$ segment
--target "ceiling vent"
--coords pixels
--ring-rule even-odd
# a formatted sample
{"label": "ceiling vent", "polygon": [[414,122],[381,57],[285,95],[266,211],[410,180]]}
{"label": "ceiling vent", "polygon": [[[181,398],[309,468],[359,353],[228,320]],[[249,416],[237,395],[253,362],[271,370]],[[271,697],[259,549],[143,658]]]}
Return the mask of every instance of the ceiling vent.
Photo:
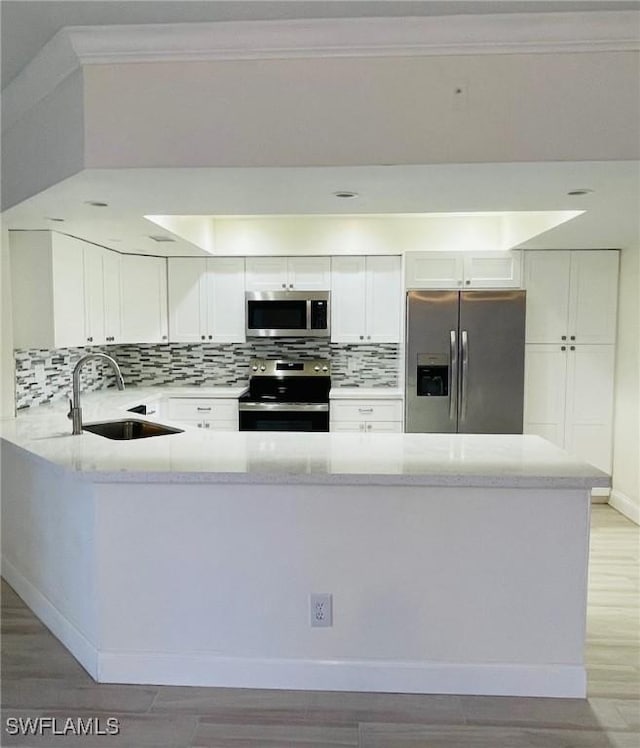
{"label": "ceiling vent", "polygon": [[149,238],[154,241],[159,243],[163,243],[167,242],[171,243],[176,241],[175,239],[169,236],[163,235],[150,235]]}

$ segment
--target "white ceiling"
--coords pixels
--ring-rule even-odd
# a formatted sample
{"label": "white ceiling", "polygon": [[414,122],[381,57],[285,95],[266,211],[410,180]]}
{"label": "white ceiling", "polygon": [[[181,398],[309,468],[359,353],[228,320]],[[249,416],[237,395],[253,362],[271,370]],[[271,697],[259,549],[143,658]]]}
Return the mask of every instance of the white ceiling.
{"label": "white ceiling", "polygon": [[[640,169],[637,162],[561,162],[538,164],[475,164],[310,168],[127,169],[83,171],[5,212],[5,225],[14,229],[56,229],[121,251],[157,254],[195,254],[198,249],[185,241],[158,245],[148,235],[163,233],[143,215],[244,215],[437,213],[475,211],[532,211],[585,210],[585,214],[526,242],[529,248],[614,247],[640,247]],[[476,13],[640,9],[640,1],[534,2],[515,0],[507,2],[456,2],[389,1],[277,2],[271,0],[222,2],[189,0],[174,2],[99,0],[68,2],[29,0],[2,0],[2,81],[10,81],[62,26],[304,18],[428,15]],[[332,194],[338,190],[353,190],[361,194],[357,200],[338,201]],[[594,191],[582,197],[568,197],[567,191],[585,187]],[[109,207],[97,208],[85,204],[90,200],[107,202]]]}
{"label": "white ceiling", "polygon": [[[640,201],[640,170],[637,162],[560,162],[539,164],[457,164],[453,165],[301,168],[224,168],[87,170],[56,185],[7,211],[3,217],[9,229],[52,229],[75,235],[120,251],[156,254],[197,254],[197,249],[190,243],[157,244],[148,235],[164,233],[157,226],[144,219],[143,215],[325,215],[470,212],[477,211],[527,211],[586,210],[582,215],[527,242],[522,246],[541,248],[639,247],[640,243],[638,208]],[[332,194],[338,190],[353,190],[361,194],[357,200],[339,200]],[[587,187],[595,191],[582,197],[568,197],[567,191]],[[107,201],[108,207],[90,207],[85,201]],[[50,218],[64,218],[64,223],[52,222]]]}
{"label": "white ceiling", "polygon": [[12,80],[49,40],[64,26],[120,25],[161,23],[187,23],[225,21],[366,17],[423,16],[500,13],[640,10],[639,0],[505,0],[501,1],[467,0],[224,0],[61,0],[4,0],[0,3],[1,29],[2,88]]}

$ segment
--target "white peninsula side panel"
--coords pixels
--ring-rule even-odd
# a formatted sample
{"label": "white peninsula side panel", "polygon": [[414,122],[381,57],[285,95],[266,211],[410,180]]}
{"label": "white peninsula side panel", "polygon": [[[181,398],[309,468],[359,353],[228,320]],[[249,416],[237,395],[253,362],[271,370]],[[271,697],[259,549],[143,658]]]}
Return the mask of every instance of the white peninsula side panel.
{"label": "white peninsula side panel", "polygon": [[[3,437],[2,509],[3,573],[8,582],[99,682],[235,687],[570,697],[586,696],[584,657],[590,503],[588,484],[604,477],[534,437],[521,437],[511,470],[487,471],[480,437],[390,434],[259,435],[186,429],[183,433],[157,439],[157,446],[133,444],[100,446],[98,436],[54,433],[49,459],[29,450],[47,450],[46,439],[36,439],[24,449]],[[333,626],[320,629],[310,627],[309,595],[320,592],[333,595]],[[517,451],[548,455],[548,461],[525,466],[517,462]],[[505,444],[491,452],[499,462],[509,453]],[[128,458],[140,467],[122,470]],[[430,468],[423,455],[436,455]]]}

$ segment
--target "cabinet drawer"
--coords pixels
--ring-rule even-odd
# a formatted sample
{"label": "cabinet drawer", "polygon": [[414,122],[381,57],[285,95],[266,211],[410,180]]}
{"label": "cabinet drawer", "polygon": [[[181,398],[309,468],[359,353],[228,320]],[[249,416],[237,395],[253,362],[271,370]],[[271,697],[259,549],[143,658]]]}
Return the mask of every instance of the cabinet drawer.
{"label": "cabinet drawer", "polygon": [[402,421],[337,421],[333,420],[330,429],[333,432],[389,433],[402,433]]}
{"label": "cabinet drawer", "polygon": [[168,405],[168,418],[175,420],[195,420],[237,421],[238,415],[238,405],[237,400],[212,398],[169,398]]}
{"label": "cabinet drawer", "polygon": [[402,421],[402,401],[398,399],[388,400],[351,400],[331,401],[330,412],[332,422],[341,422],[348,421],[352,422],[385,421]]}

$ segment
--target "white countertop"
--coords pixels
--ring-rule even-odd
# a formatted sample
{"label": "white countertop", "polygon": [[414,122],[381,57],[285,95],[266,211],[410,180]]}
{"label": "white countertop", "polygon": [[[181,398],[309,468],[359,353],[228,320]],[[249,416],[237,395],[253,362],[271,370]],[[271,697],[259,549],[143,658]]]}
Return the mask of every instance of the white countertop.
{"label": "white countertop", "polygon": [[[441,434],[220,432],[191,428],[155,416],[148,419],[185,428],[183,433],[129,441],[110,440],[87,432],[73,437],[64,402],[24,410],[16,418],[0,422],[1,437],[59,466],[82,474],[93,482],[186,482],[293,483],[339,484],[589,488],[610,486],[609,476],[535,436]],[[207,388],[130,388],[122,392],[112,389],[82,396],[84,423],[139,416],[125,412],[127,407],[181,392],[206,396]],[[230,388],[212,388],[221,397],[232,397]]]}
{"label": "white countertop", "polygon": [[330,391],[330,399],[365,399],[369,400],[382,399],[402,399],[403,395],[402,390],[398,388],[380,387],[332,387]]}

